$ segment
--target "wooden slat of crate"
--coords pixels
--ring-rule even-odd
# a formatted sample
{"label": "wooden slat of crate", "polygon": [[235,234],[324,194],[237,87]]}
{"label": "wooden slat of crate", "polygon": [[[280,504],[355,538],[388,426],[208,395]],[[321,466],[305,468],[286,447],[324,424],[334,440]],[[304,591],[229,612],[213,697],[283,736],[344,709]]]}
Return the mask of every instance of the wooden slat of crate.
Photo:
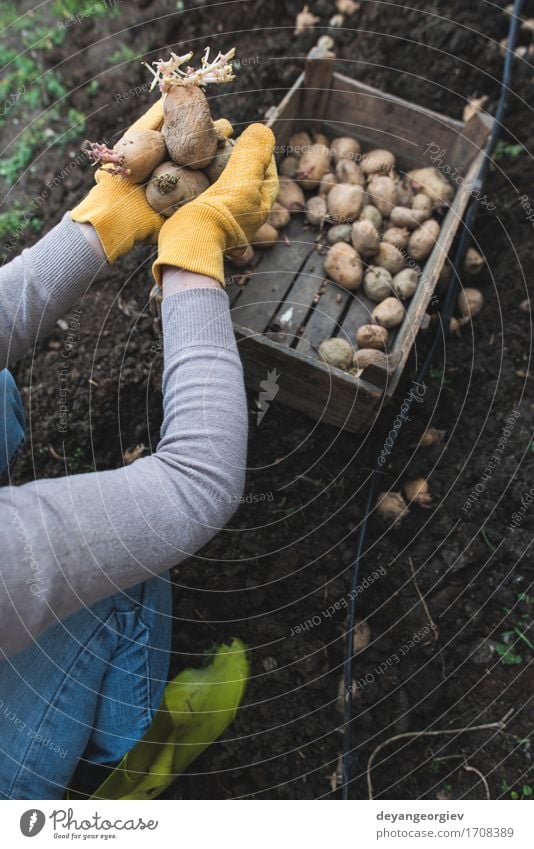
{"label": "wooden slat of crate", "polygon": [[285,155],[285,146],[294,131],[295,124],[304,123],[304,119],[299,117],[302,89],[304,78],[304,73],[302,73],[278,105],[270,108],[267,113],[267,124],[274,132],[276,140],[275,154],[278,160]]}
{"label": "wooden slat of crate", "polygon": [[351,135],[370,145],[392,150],[400,161],[401,166],[406,165],[412,168],[432,164],[425,152],[431,143],[451,152],[463,125],[459,122],[341,75],[335,72],[332,82],[332,88],[324,120],[337,135],[344,134]]}
{"label": "wooden slat of crate", "polygon": [[366,297],[360,289],[352,299],[347,313],[342,323],[342,328],[338,335],[348,340],[355,346],[356,331],[361,325],[372,323],[371,312],[375,308],[376,304]]}
{"label": "wooden slat of crate", "polygon": [[400,327],[396,337],[393,350],[401,352],[401,358],[394,377],[389,383],[388,392],[393,393],[399,381],[405,364],[435,289],[437,281],[450,250],[460,222],[467,206],[470,196],[469,183],[475,178],[485,154],[481,152],[474,160],[466,175],[465,181],[459,188],[444,220],[438,240],[423,269],[416,293],[409,303],[404,321]]}
{"label": "wooden slat of crate", "polygon": [[[267,329],[273,316],[278,310],[300,269],[308,256],[315,248],[315,232],[302,230],[302,215],[293,215],[288,227],[284,231],[278,243],[273,248],[257,251],[260,255],[258,263],[253,272],[250,280],[232,304],[232,319],[238,324],[260,333]],[[289,243],[284,242],[285,235]]]}
{"label": "wooden slat of crate", "polygon": [[350,293],[330,281],[325,281],[325,288],[307,321],[300,339],[295,350],[311,355],[317,350],[322,341],[340,333],[340,321],[351,297]]}
{"label": "wooden slat of crate", "polygon": [[[316,249],[317,245],[314,241],[314,247],[301,268],[292,285],[272,320],[272,329],[279,334],[276,339],[288,347],[296,344],[299,331],[304,324],[310,310],[324,282],[323,263],[323,258]],[[316,232],[308,230],[308,239],[311,235],[316,237]]]}

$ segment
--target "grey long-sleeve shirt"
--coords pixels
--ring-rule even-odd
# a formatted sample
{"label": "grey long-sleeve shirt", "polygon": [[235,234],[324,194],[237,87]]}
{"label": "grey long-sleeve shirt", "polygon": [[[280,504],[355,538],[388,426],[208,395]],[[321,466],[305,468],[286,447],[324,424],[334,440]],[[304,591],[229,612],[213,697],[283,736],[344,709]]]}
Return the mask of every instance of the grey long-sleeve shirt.
{"label": "grey long-sleeve shirt", "polygon": [[[167,570],[196,551],[228,521],[243,487],[246,449],[247,415],[241,365],[231,324],[228,297],[222,290],[197,289],[169,296],[163,301],[164,371],[163,381],[164,419],[156,453],[118,470],[68,476],[0,488],[0,652],[10,655],[27,646],[41,631],[73,612]],[[103,265],[68,214],[40,242],[0,270],[0,369],[22,356],[87,289]]]}

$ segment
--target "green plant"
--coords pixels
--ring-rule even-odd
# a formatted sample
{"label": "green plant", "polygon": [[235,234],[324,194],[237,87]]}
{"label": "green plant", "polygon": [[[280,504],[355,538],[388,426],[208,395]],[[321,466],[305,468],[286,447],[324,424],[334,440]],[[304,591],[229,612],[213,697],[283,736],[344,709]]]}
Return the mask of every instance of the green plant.
{"label": "green plant", "polygon": [[[15,3],[2,4],[0,15],[0,26],[17,32],[21,49],[17,50],[0,42],[0,64],[4,70],[0,82],[0,127],[16,117],[18,126],[0,164],[0,175],[9,184],[13,184],[31,163],[36,153],[46,146],[57,144],[61,149],[84,132],[85,116],[77,110],[67,109],[67,127],[65,119],[65,105],[59,103],[69,95],[60,74],[46,69],[44,52],[62,41],[65,36],[65,29],[52,20],[45,4],[24,15],[20,15]],[[53,11],[64,16],[79,13],[82,7],[88,8],[86,3],[61,1],[54,4]],[[102,3],[102,12],[107,11],[107,6]]]}
{"label": "green plant", "polygon": [[503,141],[499,141],[496,146],[493,158],[495,162],[506,156],[511,156],[515,157],[522,153],[524,149],[522,144],[510,144]]}
{"label": "green plant", "polygon": [[[53,14],[58,17],[71,18],[79,15],[84,17],[101,16],[106,14],[109,10],[108,4],[102,0],[94,2],[90,0],[55,0],[52,7]],[[110,12],[116,14],[118,10],[118,4],[114,4],[117,6]]]}
{"label": "green plant", "polygon": [[6,29],[12,26],[14,29],[19,30],[27,26],[25,19],[17,8],[14,2],[3,2],[0,11],[0,29]]}
{"label": "green plant", "polygon": [[503,793],[509,793],[511,800],[520,800],[531,799],[534,795],[534,790],[532,786],[526,783],[522,785],[520,789],[518,790],[513,789],[505,779],[501,783],[500,788]]}
{"label": "green plant", "polygon": [[111,64],[120,64],[124,62],[136,59],[139,59],[141,54],[135,53],[128,45],[123,45],[121,48],[115,51],[111,54],[110,59]]}
{"label": "green plant", "polygon": [[451,382],[444,369],[435,366],[431,366],[428,371],[429,379],[438,381],[445,386],[449,386]]}
{"label": "green plant", "polygon": [[498,642],[495,649],[497,654],[499,655],[504,665],[518,665],[523,663],[523,657],[514,650],[517,640],[512,643],[512,638],[516,635],[514,630],[509,630],[501,633],[500,636],[500,642]]}
{"label": "green plant", "polygon": [[0,214],[0,239],[3,243],[0,247],[0,264],[3,264],[12,258],[12,252],[25,230],[28,228],[33,232],[38,233],[42,230],[42,220],[37,214],[22,210],[19,204],[9,211]]}
{"label": "green plant", "polygon": [[21,205],[17,205],[9,211],[0,214],[0,240],[20,232],[28,225],[34,232],[39,232],[42,226],[42,221],[38,216],[30,215],[19,206]]}

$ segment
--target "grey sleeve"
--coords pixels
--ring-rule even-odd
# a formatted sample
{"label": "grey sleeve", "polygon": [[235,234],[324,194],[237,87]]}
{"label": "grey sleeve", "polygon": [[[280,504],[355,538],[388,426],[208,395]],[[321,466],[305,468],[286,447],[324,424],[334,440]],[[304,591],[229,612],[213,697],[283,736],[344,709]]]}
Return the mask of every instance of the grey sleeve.
{"label": "grey sleeve", "polygon": [[0,268],[0,369],[11,365],[27,352],[37,339],[47,334],[53,325],[84,293],[101,271],[108,267],[105,260],[100,259],[83,235],[78,225],[66,213],[62,220],[34,246],[23,251],[21,255]]}
{"label": "grey sleeve", "polygon": [[[164,421],[156,453],[118,470],[41,480],[21,486],[0,488],[0,537],[2,544],[0,575],[0,649],[8,656],[27,646],[38,633],[76,610],[161,573],[194,553],[228,521],[242,492],[246,459],[247,413],[241,365],[231,323],[228,297],[222,290],[198,289],[170,296],[163,301],[164,369]],[[50,298],[64,303],[51,286]],[[40,294],[42,305],[49,302],[46,294]]]}

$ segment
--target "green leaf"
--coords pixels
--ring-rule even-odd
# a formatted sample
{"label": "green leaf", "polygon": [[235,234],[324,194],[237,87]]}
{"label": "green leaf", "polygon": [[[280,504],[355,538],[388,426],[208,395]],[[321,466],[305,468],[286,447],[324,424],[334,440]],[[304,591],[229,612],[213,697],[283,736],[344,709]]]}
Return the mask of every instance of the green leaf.
{"label": "green leaf", "polygon": [[523,145],[519,144],[511,144],[501,141],[497,143],[493,157],[494,161],[498,161],[500,159],[504,156],[516,156],[523,152]]}
{"label": "green leaf", "polygon": [[212,661],[207,667],[185,669],[167,685],[161,705],[145,737],[126,754],[119,764],[95,792],[91,799],[126,799],[146,800],[157,797],[161,793],[215,740],[220,736],[234,718],[244,695],[249,669],[245,644],[234,638],[229,645],[222,645],[216,651]]}
{"label": "green leaf", "polygon": [[498,644],[496,647],[496,653],[500,656],[502,661],[504,665],[516,665],[521,664],[523,660],[522,656],[513,652],[511,647],[504,644]]}

